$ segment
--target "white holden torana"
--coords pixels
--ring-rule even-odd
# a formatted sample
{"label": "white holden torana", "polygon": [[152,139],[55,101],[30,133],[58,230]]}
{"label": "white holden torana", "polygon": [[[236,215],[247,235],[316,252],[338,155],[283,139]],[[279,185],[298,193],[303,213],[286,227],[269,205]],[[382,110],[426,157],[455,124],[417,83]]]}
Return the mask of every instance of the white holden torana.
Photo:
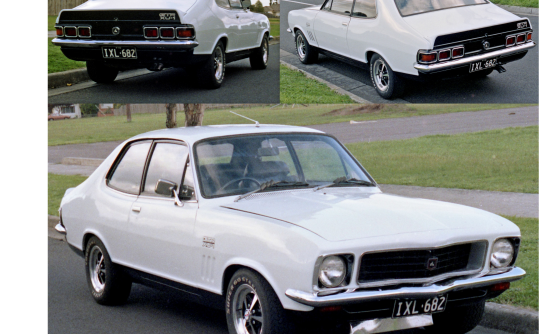
{"label": "white holden torana", "polygon": [[302,62],[307,64],[315,62],[320,53],[363,67],[368,65],[373,86],[382,97],[392,99],[402,94],[405,86],[403,79],[424,80],[465,75],[480,77],[488,75],[495,69],[500,72],[506,71],[502,65],[522,58],[535,44],[532,40],[532,28],[528,19],[519,17],[485,0],[327,0],[321,5],[290,11],[288,15],[289,30],[294,36],[297,55]]}
{"label": "white holden torana", "polygon": [[124,69],[145,68],[155,71],[168,67],[180,67],[196,74],[200,83],[209,88],[218,88],[224,79],[226,63],[249,57],[252,69],[266,69],[268,60],[268,41],[272,38],[269,34],[270,25],[267,16],[249,11],[250,0],[90,0],[73,9],[61,11],[56,22],[56,38],[51,42],[59,46],[66,57],[79,61],[86,61],[89,77],[96,82],[106,83],[114,81],[119,71]]}
{"label": "white holden torana", "polygon": [[118,304],[127,301],[133,283],[184,291],[193,301],[225,308],[230,334],[277,334],[324,330],[334,333],[379,333],[392,330],[420,327],[431,333],[464,333],[475,327],[482,317],[486,299],[498,296],[526,273],[515,265],[520,242],[520,229],[507,219],[475,208],[424,199],[415,199],[383,194],[373,179],[343,145],[331,136],[309,128],[258,124],[253,125],[190,127],[154,131],[136,136],[119,145],[88,179],[76,188],[68,189],[61,202],[59,231],[65,233],[68,245],[85,259],[88,287],[99,304]]}

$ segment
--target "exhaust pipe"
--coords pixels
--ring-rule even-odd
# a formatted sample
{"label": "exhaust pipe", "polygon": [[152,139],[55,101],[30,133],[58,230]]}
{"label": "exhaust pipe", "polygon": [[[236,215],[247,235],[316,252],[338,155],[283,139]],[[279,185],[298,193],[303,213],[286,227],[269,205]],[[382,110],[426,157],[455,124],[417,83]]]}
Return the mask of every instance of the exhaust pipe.
{"label": "exhaust pipe", "polygon": [[498,65],[494,68],[499,72],[497,73],[502,73],[506,72],[506,70],[502,65]]}
{"label": "exhaust pipe", "polygon": [[151,71],[155,71],[157,72],[163,70],[164,66],[163,63],[154,63],[153,65],[147,68],[147,69]]}

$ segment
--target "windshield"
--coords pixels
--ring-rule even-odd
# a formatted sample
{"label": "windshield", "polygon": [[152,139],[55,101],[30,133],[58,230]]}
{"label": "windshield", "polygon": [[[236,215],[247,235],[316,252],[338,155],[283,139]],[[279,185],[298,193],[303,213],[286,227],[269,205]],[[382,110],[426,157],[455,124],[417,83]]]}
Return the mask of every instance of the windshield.
{"label": "windshield", "polygon": [[486,0],[395,0],[396,6],[400,12],[401,16],[406,16],[438,10],[471,5],[485,4],[488,3]]}
{"label": "windshield", "polygon": [[[330,136],[311,134],[268,134],[266,135],[246,135],[207,140],[197,143],[194,149],[196,166],[202,195],[206,198],[244,194],[258,189],[266,182],[273,181],[271,186],[262,191],[310,188],[329,184],[340,178],[363,180],[373,182],[359,165],[337,141]],[[335,186],[360,186],[355,183],[340,183]]]}

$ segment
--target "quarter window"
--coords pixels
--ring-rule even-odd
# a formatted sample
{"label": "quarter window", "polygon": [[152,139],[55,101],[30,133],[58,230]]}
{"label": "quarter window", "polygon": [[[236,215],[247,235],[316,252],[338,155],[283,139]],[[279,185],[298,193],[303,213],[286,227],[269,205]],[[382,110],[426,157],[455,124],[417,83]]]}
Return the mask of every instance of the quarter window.
{"label": "quarter window", "polygon": [[342,14],[350,15],[352,8],[353,4],[353,0],[333,0],[331,11],[334,12]]}
{"label": "quarter window", "polygon": [[332,0],[328,0],[324,5],[325,6],[321,9],[326,10],[328,10],[329,11],[331,7],[332,3]]}
{"label": "quarter window", "polygon": [[353,17],[374,18],[376,17],[376,0],[356,0],[353,11],[352,15]]}
{"label": "quarter window", "polygon": [[215,0],[217,5],[223,8],[225,8],[229,9],[230,7],[229,1],[227,0]]}
{"label": "quarter window", "polygon": [[155,187],[160,179],[171,181],[177,184],[180,184],[184,171],[184,167],[188,157],[188,147],[179,144],[158,142],[153,151],[146,176],[143,194],[155,196],[164,196],[155,193]]}
{"label": "quarter window", "polygon": [[141,180],[148,153],[151,143],[149,142],[143,142],[141,143],[135,143],[130,146],[123,156],[121,160],[117,165],[113,173],[108,180],[108,186],[127,193],[139,195]]}

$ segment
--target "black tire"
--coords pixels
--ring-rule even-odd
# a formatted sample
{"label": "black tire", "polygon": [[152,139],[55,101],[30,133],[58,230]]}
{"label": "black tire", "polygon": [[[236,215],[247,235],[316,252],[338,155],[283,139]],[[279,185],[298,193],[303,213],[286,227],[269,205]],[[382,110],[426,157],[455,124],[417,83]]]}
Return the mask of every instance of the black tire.
{"label": "black tire", "polygon": [[480,322],[484,314],[485,301],[481,301],[481,302],[453,308],[448,308],[445,312],[433,314],[433,319],[434,325],[432,326],[425,327],[426,333],[435,334],[464,334],[474,329]]}
{"label": "black tire", "polygon": [[305,64],[310,64],[315,63],[318,59],[318,50],[314,47],[310,46],[306,38],[303,33],[298,29],[295,34],[295,47],[296,53],[300,61]]}
{"label": "black tire", "polygon": [[[89,287],[92,295],[96,302],[103,305],[118,305],[126,302],[130,294],[132,283],[123,270],[112,262],[106,249],[101,240],[95,237],[91,237],[86,245],[85,254],[85,265],[87,281]],[[100,274],[94,275],[91,273],[98,273]]]}
{"label": "black tire", "polygon": [[400,97],[404,92],[405,86],[402,78],[401,78],[392,70],[388,64],[380,55],[374,54],[370,60],[370,75],[372,83],[378,94],[385,99],[394,99]]}
{"label": "black tire", "polygon": [[[202,65],[198,70],[198,80],[200,85],[205,88],[212,89],[216,89],[220,87],[223,81],[225,74],[225,68],[226,60],[225,49],[223,44],[220,40],[217,44],[211,56]],[[218,68],[221,64],[221,70],[218,74]]]}
{"label": "black tire", "polygon": [[113,67],[109,66],[102,62],[92,61],[87,61],[87,71],[90,79],[98,83],[112,83],[116,78],[119,72],[119,70]]}
{"label": "black tire", "polygon": [[261,70],[267,68],[269,53],[269,42],[268,35],[264,34],[260,47],[254,50],[250,56],[250,64],[252,69],[257,70]]}
{"label": "black tire", "polygon": [[[295,333],[293,323],[290,319],[290,315],[285,312],[279,299],[270,285],[261,275],[253,271],[246,269],[239,269],[232,277],[228,285],[226,296],[226,315],[229,332],[231,334],[241,334],[235,327],[244,325],[236,322],[238,316],[247,320],[247,324],[250,334],[290,334]],[[252,304],[245,304],[254,300],[256,295],[259,300],[253,303],[252,312],[245,313],[245,309]],[[260,319],[264,324],[264,328],[259,321]],[[239,302],[240,310],[236,307]]]}

